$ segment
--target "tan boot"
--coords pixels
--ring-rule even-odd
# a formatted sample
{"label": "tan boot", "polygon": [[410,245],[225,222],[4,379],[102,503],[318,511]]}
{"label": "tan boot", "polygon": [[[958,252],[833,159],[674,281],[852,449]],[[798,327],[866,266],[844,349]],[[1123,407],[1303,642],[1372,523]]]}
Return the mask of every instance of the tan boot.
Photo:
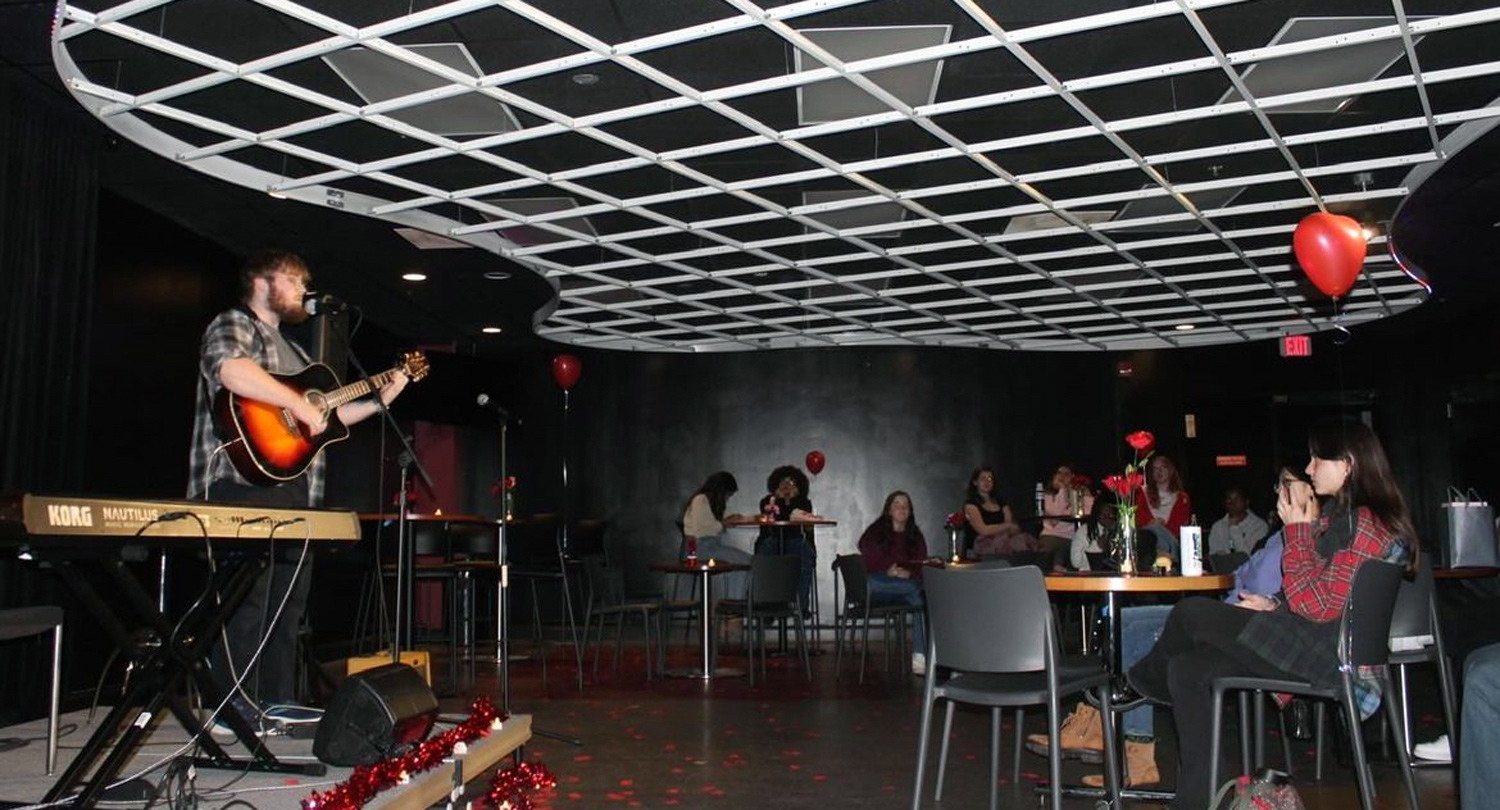
{"label": "tan boot", "polygon": [[[1160,776],[1155,757],[1155,742],[1137,742],[1126,740],[1125,745],[1126,772],[1125,787],[1136,787],[1159,784]],[[1091,787],[1103,787],[1105,781],[1103,775],[1085,775],[1082,780],[1085,785]]]}
{"label": "tan boot", "polygon": [[[1062,753],[1064,757],[1076,757],[1090,763],[1102,762],[1103,740],[1102,722],[1098,710],[1081,701],[1060,726],[1059,735],[1062,742]],[[1025,745],[1028,750],[1041,756],[1050,756],[1050,742],[1047,734],[1032,734],[1027,737]]]}

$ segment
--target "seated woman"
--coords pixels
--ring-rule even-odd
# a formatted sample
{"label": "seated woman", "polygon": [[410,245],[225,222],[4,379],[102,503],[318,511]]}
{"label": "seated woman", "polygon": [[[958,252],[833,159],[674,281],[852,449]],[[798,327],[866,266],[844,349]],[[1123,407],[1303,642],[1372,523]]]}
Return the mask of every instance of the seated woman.
{"label": "seated woman", "polygon": [[1184,599],[1173,608],[1153,649],[1127,672],[1131,687],[1150,699],[1171,705],[1178,734],[1179,768],[1175,809],[1196,810],[1207,806],[1215,786],[1209,784],[1212,680],[1235,675],[1306,680],[1318,684],[1334,684],[1338,677],[1337,638],[1339,621],[1357,570],[1369,560],[1414,563],[1418,540],[1378,439],[1360,422],[1343,422],[1313,431],[1309,442],[1311,457],[1306,469],[1312,484],[1290,483],[1282,487],[1277,510],[1284,524],[1281,593],[1272,596],[1241,591],[1233,604],[1202,597]]}
{"label": "seated woman", "polygon": [[1093,508],[1093,495],[1086,488],[1074,484],[1075,474],[1070,464],[1061,464],[1054,472],[1048,489],[1044,490],[1042,501],[1043,508],[1040,534],[1037,540],[1044,554],[1050,557],[1052,571],[1062,571],[1066,569],[1074,536],[1081,523],[1078,518],[1090,513]]}
{"label": "seated woman", "polygon": [[1069,561],[1072,568],[1083,572],[1118,569],[1118,564],[1109,558],[1115,546],[1118,530],[1118,512],[1115,505],[1101,498],[1094,498],[1091,503],[1087,518],[1076,527],[1070,543]]}
{"label": "seated woman", "polygon": [[978,556],[1005,556],[1035,552],[1038,548],[1035,538],[1023,531],[1014,519],[1011,509],[1007,503],[995,495],[995,472],[990,466],[979,466],[971,476],[963,511],[965,518],[965,548]]}
{"label": "seated woman", "polygon": [[[924,605],[921,581],[922,562],[928,559],[927,547],[924,536],[916,523],[910,497],[905,491],[894,491],[887,496],[881,516],[865,530],[858,544],[869,579],[869,592],[872,604],[904,604],[920,611]],[[914,617],[912,673],[919,676],[926,673],[926,631],[924,614],[916,613]]]}
{"label": "seated woman", "polygon": [[[784,465],[773,470],[767,480],[767,495],[762,498],[759,505],[762,517],[772,521],[796,521],[821,519],[814,511],[808,495],[809,481],[800,469],[791,465]],[[811,592],[815,582],[816,550],[813,535],[813,526],[765,526],[761,528],[754,547],[757,554],[801,555],[800,595],[803,611],[812,609]]]}
{"label": "seated woman", "polygon": [[1158,454],[1149,461],[1145,488],[1136,491],[1137,511],[1136,524],[1142,541],[1149,537],[1155,537],[1154,556],[1166,555],[1178,561],[1179,530],[1191,520],[1193,512],[1190,498],[1184,490],[1176,465],[1168,456]]}
{"label": "seated woman", "polygon": [[[712,473],[688,500],[682,519],[684,537],[691,540],[700,559],[712,559],[745,564],[750,564],[751,554],[728,544],[723,536],[724,522],[743,519],[739,514],[725,512],[728,499],[737,492],[737,481],[728,471]],[[738,599],[744,598],[748,577],[746,571],[720,575],[724,581],[722,597]]]}

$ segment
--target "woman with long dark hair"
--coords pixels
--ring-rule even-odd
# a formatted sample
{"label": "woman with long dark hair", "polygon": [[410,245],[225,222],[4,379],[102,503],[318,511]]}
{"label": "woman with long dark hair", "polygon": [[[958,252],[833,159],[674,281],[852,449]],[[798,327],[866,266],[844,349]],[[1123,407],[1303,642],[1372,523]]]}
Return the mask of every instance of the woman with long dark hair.
{"label": "woman with long dark hair", "polygon": [[976,468],[970,477],[963,509],[965,520],[965,550],[974,552],[981,556],[1003,556],[1023,552],[1034,552],[1038,547],[1035,538],[1023,531],[1015,519],[1011,508],[996,492],[996,477],[994,469],[986,464]]}
{"label": "woman with long dark hair", "polygon": [[[688,500],[682,518],[684,538],[692,538],[699,559],[714,559],[737,563],[748,564],[752,558],[750,554],[729,544],[723,535],[725,522],[744,518],[740,515],[726,512],[728,499],[737,492],[737,481],[728,471],[719,471],[710,475]],[[744,572],[724,573],[724,594],[730,598],[742,598],[749,578]]]}
{"label": "woman with long dark hair", "polygon": [[[904,604],[921,612],[924,605],[921,577],[922,563],[928,559],[927,545],[915,517],[910,495],[898,489],[887,496],[880,516],[865,531],[857,544],[868,576],[871,604]],[[924,614],[914,613],[913,651],[911,663],[913,674],[922,675],[926,672],[925,644],[926,638]]]}
{"label": "woman with long dark hair", "polygon": [[1129,682],[1141,695],[1172,706],[1179,740],[1179,772],[1174,809],[1199,810],[1208,805],[1214,786],[1209,784],[1212,680],[1236,675],[1304,680],[1322,685],[1338,681],[1337,636],[1340,618],[1357,570],[1368,561],[1414,562],[1419,542],[1379,441],[1367,427],[1357,422],[1341,422],[1314,430],[1309,439],[1310,458],[1306,470],[1312,484],[1289,480],[1282,486],[1277,509],[1285,525],[1282,558],[1282,592],[1273,596],[1241,592],[1235,605],[1203,597],[1187,598],[1174,607],[1154,648],[1128,672]]}

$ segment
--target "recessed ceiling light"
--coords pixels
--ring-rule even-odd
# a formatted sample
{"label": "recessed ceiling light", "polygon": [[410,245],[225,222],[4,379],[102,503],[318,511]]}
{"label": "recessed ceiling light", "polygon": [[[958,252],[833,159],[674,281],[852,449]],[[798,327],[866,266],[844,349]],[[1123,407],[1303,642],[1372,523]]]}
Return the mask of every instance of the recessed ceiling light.
{"label": "recessed ceiling light", "polygon": [[425,273],[417,272],[410,272],[402,274],[401,278],[406,281],[415,282],[419,282],[427,280],[427,276]]}
{"label": "recessed ceiling light", "polygon": [[496,270],[483,273],[483,277],[488,280],[506,280],[511,278],[511,272]]}
{"label": "recessed ceiling light", "polygon": [[1175,326],[1176,331],[1190,331],[1195,329],[1197,327],[1193,324],[1189,323],[1183,323]]}
{"label": "recessed ceiling light", "polygon": [[601,80],[597,74],[589,72],[582,72],[572,75],[571,80],[576,84],[582,86],[591,86],[596,84]]}
{"label": "recessed ceiling light", "polygon": [[481,328],[481,331],[486,334],[500,334],[503,332],[503,328],[499,326],[486,326]]}

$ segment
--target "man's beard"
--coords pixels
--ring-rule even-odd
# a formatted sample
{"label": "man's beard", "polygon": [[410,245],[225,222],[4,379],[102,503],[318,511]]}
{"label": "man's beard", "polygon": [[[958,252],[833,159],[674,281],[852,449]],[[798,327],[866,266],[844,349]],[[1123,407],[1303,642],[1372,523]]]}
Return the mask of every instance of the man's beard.
{"label": "man's beard", "polygon": [[282,323],[295,325],[305,322],[310,317],[299,298],[293,302],[281,301],[277,302],[276,313]]}

